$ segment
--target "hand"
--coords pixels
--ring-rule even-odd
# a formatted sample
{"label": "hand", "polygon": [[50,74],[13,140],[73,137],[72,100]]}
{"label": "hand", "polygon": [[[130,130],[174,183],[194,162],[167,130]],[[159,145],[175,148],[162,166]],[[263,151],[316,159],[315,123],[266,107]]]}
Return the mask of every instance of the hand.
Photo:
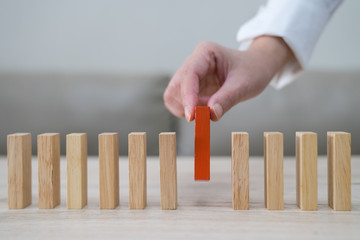
{"label": "hand", "polygon": [[243,51],[227,48],[211,42],[204,42],[198,45],[190,57],[187,58],[183,65],[173,76],[164,94],[164,99],[165,105],[171,113],[178,117],[186,117],[187,121],[195,120],[195,106],[209,106],[211,120],[217,121],[230,109],[235,105],[241,102],[256,96],[263,91],[273,77],[293,56],[291,51],[286,44],[281,38],[268,36],[262,36],[254,40],[248,50]]}

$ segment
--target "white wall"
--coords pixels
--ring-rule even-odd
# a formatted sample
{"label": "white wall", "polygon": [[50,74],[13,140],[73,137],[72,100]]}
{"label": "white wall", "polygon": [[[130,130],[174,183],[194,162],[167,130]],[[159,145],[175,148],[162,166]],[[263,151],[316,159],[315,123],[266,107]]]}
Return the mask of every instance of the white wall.
{"label": "white wall", "polygon": [[[257,12],[258,7],[266,0],[243,1],[239,0],[188,0],[176,1],[156,0],[148,1],[144,0],[118,1],[90,0],[70,0],[60,1],[38,0],[0,0],[0,71],[95,72],[154,72],[171,73],[175,71],[200,41],[208,40],[217,42],[230,47],[237,48],[235,37],[238,27]],[[360,68],[360,35],[359,18],[360,1],[354,0],[345,0],[326,29],[319,42],[310,65],[311,69],[354,70]]]}

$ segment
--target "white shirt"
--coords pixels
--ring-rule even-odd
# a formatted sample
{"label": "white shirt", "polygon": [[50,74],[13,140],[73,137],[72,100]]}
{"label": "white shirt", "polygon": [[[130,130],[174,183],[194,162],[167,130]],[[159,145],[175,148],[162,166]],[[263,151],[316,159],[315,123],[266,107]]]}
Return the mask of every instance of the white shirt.
{"label": "white shirt", "polygon": [[270,84],[278,89],[280,89],[294,80],[306,67],[309,61],[317,41],[320,35],[333,13],[343,0],[268,0],[266,6],[261,6],[256,16],[244,24],[239,30],[237,34],[237,41],[240,42],[240,50],[244,50],[249,47],[254,38],[264,35],[268,35],[282,37],[293,52],[295,57],[281,70],[275,75]]}

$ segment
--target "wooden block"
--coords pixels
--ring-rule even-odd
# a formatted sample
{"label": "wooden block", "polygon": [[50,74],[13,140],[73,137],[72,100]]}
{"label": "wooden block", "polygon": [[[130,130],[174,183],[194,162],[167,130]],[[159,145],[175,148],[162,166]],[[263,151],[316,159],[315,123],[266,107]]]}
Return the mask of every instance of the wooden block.
{"label": "wooden block", "polygon": [[146,206],[147,193],[146,178],[146,159],[147,155],[146,148],[146,132],[140,132],[136,133],[130,133],[128,136],[128,145],[129,167],[129,209],[144,209]]}
{"label": "wooden block", "polygon": [[60,133],[45,133],[37,136],[38,145],[38,170],[39,192],[38,207],[41,209],[50,209],[55,207],[60,204]]}
{"label": "wooden block", "polygon": [[115,209],[119,204],[119,164],[118,141],[118,133],[103,133],[98,135],[99,141],[99,165],[100,203],[100,209]]}
{"label": "wooden block", "polygon": [[327,144],[328,166],[328,203],[330,207],[337,211],[351,211],[351,134],[344,132],[327,132]]}
{"label": "wooden block", "polygon": [[317,140],[317,134],[312,132],[296,132],[296,186],[297,205],[303,210],[317,210],[318,201],[317,180]]}
{"label": "wooden block", "polygon": [[67,167],[67,207],[70,209],[80,209],[87,205],[87,133],[73,133],[66,136],[66,145]]}
{"label": "wooden block", "polygon": [[195,112],[195,161],[194,172],[195,170],[194,179],[197,180],[210,180],[210,107],[201,107],[197,106]]}
{"label": "wooden block", "polygon": [[160,171],[160,179],[161,201],[161,208],[164,210],[172,210],[177,208],[177,174],[176,151],[176,132],[170,132],[168,133],[163,133],[159,134],[159,149]]}
{"label": "wooden block", "polygon": [[249,137],[248,133],[244,132],[233,132],[232,135],[232,205],[234,210],[245,210],[249,209]]}
{"label": "wooden block", "polygon": [[31,147],[31,133],[16,133],[7,136],[7,148],[8,170],[8,209],[21,209],[26,207],[31,204],[32,200],[31,177],[31,160],[32,156]]}
{"label": "wooden block", "polygon": [[265,207],[270,210],[282,210],[284,206],[283,185],[283,134],[279,132],[264,132],[264,177]]}

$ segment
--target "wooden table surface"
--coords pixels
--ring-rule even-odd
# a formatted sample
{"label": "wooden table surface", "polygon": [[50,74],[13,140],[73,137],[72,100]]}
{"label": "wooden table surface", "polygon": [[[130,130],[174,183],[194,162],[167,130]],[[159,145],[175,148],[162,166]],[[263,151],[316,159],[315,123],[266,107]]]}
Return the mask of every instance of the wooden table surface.
{"label": "wooden table surface", "polygon": [[22,210],[7,210],[7,167],[6,156],[1,156],[0,161],[0,239],[90,239],[201,239],[243,239],[247,238],[258,239],[306,239],[310,238],[319,239],[359,239],[360,233],[360,156],[352,156],[352,212],[335,212],[327,206],[327,175],[326,156],[319,157],[318,166],[318,194],[319,204],[318,211],[300,211],[296,205],[295,164],[295,157],[284,158],[284,193],[285,209],[280,211],[270,211],[264,208],[264,190],[263,157],[250,157],[250,210],[240,211],[233,211],[231,201],[231,157],[211,157],[211,182],[193,182],[193,157],[178,157],[178,187],[179,203],[178,210],[160,210],[159,161],[157,157],[148,157],[147,164],[147,174],[148,204],[146,210],[128,210],[128,162],[126,157],[120,157],[120,206],[114,210],[99,210],[99,203],[98,162],[97,157],[89,157],[88,164],[88,206],[81,210],[67,210],[66,205],[66,162],[63,156],[61,162],[61,205],[52,210],[38,210],[37,205],[37,159],[33,156],[32,169],[32,187],[33,194],[32,205]]}

